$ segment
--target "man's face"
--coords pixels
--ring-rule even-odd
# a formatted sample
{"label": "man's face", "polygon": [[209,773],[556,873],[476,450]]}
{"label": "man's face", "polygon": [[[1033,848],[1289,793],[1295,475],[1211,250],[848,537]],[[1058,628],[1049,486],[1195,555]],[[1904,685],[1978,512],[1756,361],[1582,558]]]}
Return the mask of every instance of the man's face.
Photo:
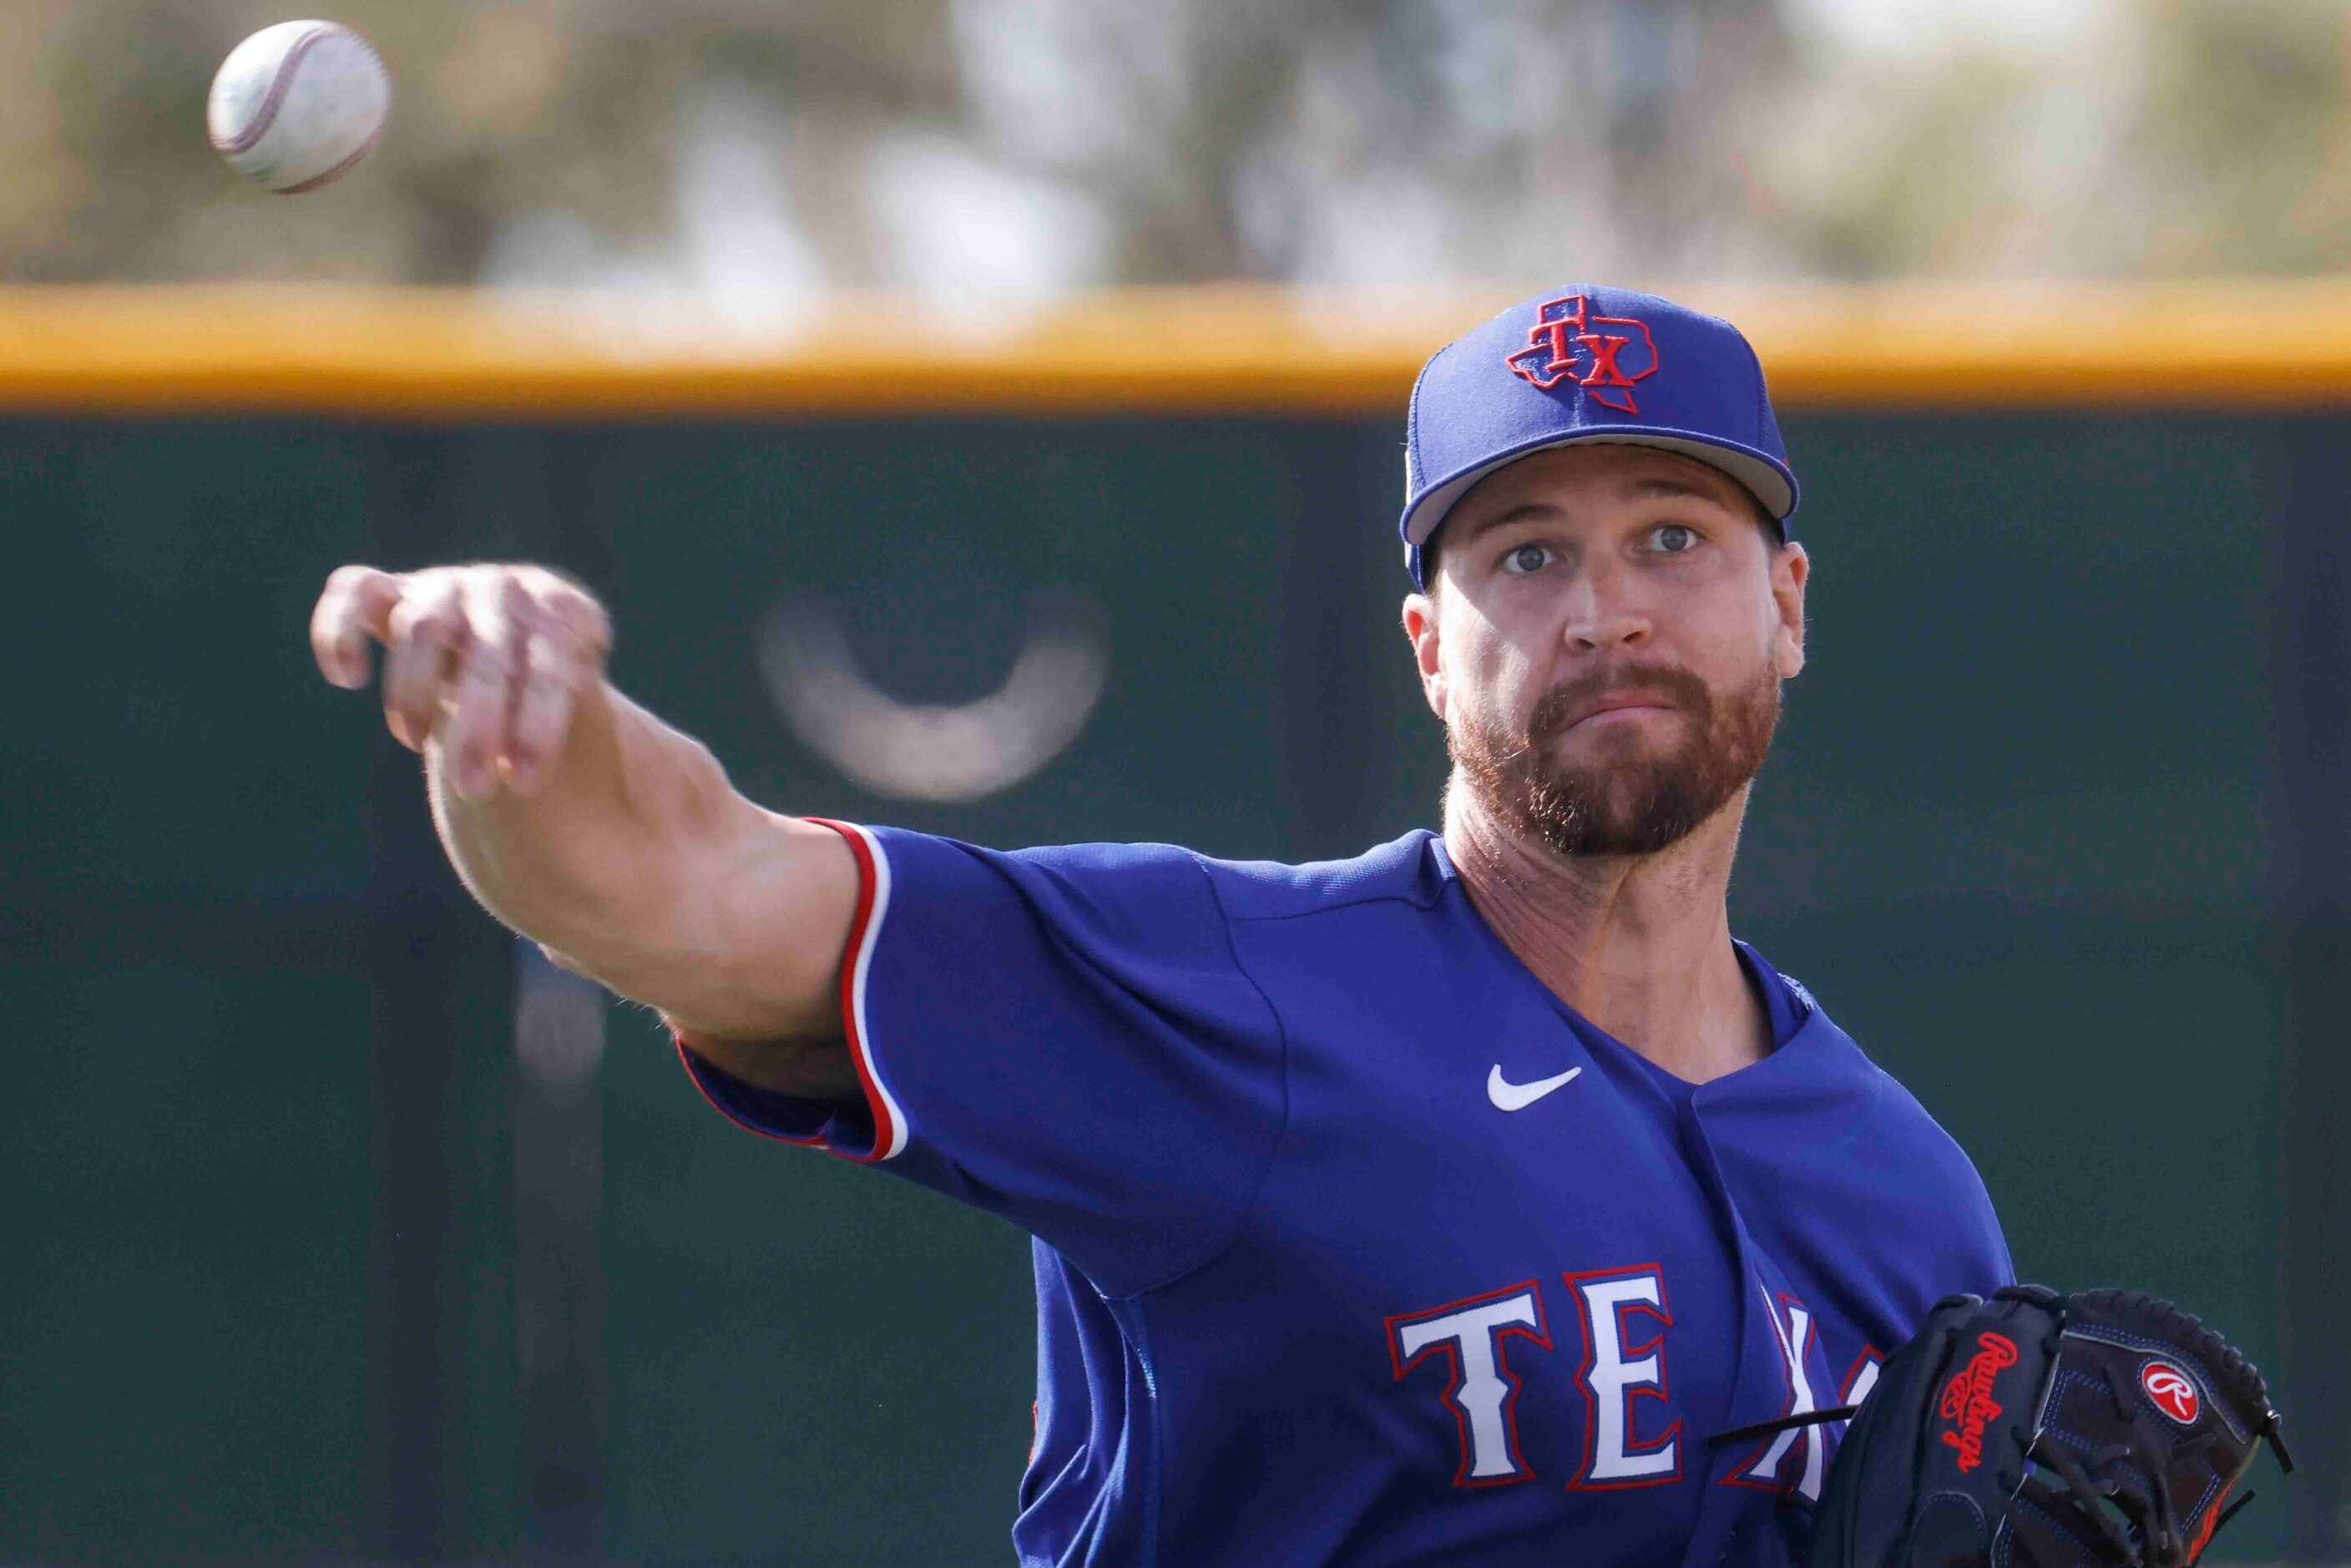
{"label": "man's face", "polygon": [[1447,726],[1449,748],[1465,784],[1496,819],[1567,855],[1639,855],[1667,848],[1740,796],[1766,755],[1778,716],[1780,682],[1802,669],[1806,559],[1800,546],[1780,544],[1742,488],[1714,468],[1668,452],[1626,445],[1587,445],[1534,454],[1489,476],[1455,507],[1440,528],[1438,573],[1404,613],[1429,703]]}

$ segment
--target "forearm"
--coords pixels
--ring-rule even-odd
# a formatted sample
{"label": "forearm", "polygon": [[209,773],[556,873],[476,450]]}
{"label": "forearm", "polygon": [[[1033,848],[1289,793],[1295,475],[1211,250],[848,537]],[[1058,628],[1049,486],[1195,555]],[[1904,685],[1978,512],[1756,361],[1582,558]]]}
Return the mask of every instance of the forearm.
{"label": "forearm", "polygon": [[[582,694],[565,743],[538,789],[527,797],[501,789],[470,800],[454,789],[440,746],[424,748],[432,810],[446,851],[465,884],[499,920],[544,946],[558,961],[662,1012],[697,1036],[742,1040],[826,1040],[838,1030],[831,995],[840,944],[825,942],[823,907],[855,895],[846,852],[831,831],[775,816],[741,796],[706,747],[601,683]],[[804,905],[811,917],[764,953],[745,908],[777,902]]]}
{"label": "forearm", "polygon": [[537,792],[528,798],[502,789],[468,800],[455,788],[452,760],[438,737],[424,747],[427,786],[434,821],[453,865],[470,892],[499,920],[558,952],[566,961],[608,983],[617,969],[634,967],[629,951],[668,918],[659,906],[674,899],[672,867],[699,836],[709,834],[733,792],[717,763],[699,744],[639,708],[604,682],[581,693],[566,740]]}
{"label": "forearm", "polygon": [[396,739],[423,753],[433,816],[459,877],[494,915],[540,944],[559,962],[661,1011],[693,1038],[776,1047],[750,1059],[775,1065],[771,1085],[841,1051],[835,981],[860,893],[854,859],[835,831],[765,810],[736,791],[708,748],[621,696],[601,674],[611,638],[608,614],[580,584],[534,565],[484,563],[396,574],[354,564],[331,573],[312,614],[310,642],[323,676],[349,690],[369,684],[371,641],[384,647],[381,680],[387,723]]}

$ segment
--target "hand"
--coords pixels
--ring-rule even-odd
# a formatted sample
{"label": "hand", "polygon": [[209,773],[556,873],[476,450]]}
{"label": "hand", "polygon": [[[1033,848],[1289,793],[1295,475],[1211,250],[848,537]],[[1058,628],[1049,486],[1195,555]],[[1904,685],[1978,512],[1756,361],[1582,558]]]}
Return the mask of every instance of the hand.
{"label": "hand", "polygon": [[449,779],[462,798],[482,800],[503,781],[520,795],[531,795],[545,782],[561,754],[581,696],[601,687],[611,635],[610,616],[590,593],[549,570],[536,566],[485,564],[394,573],[351,564],[331,573],[312,614],[310,634],[314,655],[327,680],[347,689],[362,689],[370,677],[369,640],[383,644],[382,695],[388,727],[401,743],[419,752],[436,740]]}

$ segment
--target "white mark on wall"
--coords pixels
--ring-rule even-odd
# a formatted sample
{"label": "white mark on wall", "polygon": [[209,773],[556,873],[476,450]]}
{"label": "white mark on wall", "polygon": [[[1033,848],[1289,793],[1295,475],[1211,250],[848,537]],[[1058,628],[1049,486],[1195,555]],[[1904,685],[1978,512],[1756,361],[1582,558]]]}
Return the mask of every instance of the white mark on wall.
{"label": "white mark on wall", "polygon": [[880,688],[861,670],[834,612],[820,600],[805,597],[769,608],[758,629],[758,663],[768,687],[793,735],[866,791],[894,799],[967,804],[1004,792],[1034,776],[1076,739],[1092,717],[1106,687],[1110,653],[1099,607],[1077,595],[1031,596],[1022,643],[1000,685],[984,697],[958,705],[905,704]]}

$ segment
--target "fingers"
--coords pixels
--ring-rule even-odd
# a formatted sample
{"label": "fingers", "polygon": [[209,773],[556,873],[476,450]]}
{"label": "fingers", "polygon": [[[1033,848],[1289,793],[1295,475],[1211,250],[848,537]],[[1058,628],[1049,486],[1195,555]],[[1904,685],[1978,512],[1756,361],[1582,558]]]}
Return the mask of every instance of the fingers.
{"label": "fingers", "polygon": [[590,593],[554,573],[533,569],[523,579],[535,603],[549,620],[567,630],[578,647],[590,651],[599,663],[613,643],[609,614]]}
{"label": "fingers", "polygon": [[444,690],[453,667],[470,638],[458,574],[455,573],[420,572],[403,585],[402,595],[388,616],[382,677],[382,697],[388,725],[395,737],[412,749],[421,749],[434,731],[444,706]]}
{"label": "fingers", "polygon": [[329,576],[313,612],[309,630],[313,654],[323,674],[330,683],[349,690],[365,685],[370,673],[367,644],[370,639],[382,640],[387,634],[389,615],[401,596],[399,577],[364,565],[342,566]]}
{"label": "fingers", "polygon": [[494,768],[509,747],[508,723],[514,704],[513,685],[522,672],[528,629],[523,612],[526,596],[514,572],[470,573],[460,581],[459,597],[469,635],[456,653],[455,674],[444,705],[444,721],[441,734],[444,762],[457,794],[469,800],[487,795],[495,784]]}
{"label": "fingers", "polygon": [[519,794],[533,794],[560,751],[580,690],[600,676],[604,641],[582,636],[580,627],[602,632],[602,610],[588,601],[592,615],[582,616],[564,601],[584,597],[562,584],[562,594],[541,588],[524,596],[520,616],[529,633],[522,643],[521,665],[514,682],[507,745],[501,762],[507,781]]}
{"label": "fingers", "polygon": [[312,647],[322,673],[336,685],[353,688],[366,684],[370,638],[383,643],[382,695],[388,727],[402,743],[418,751],[437,736],[449,782],[462,797],[481,799],[503,779],[522,794],[535,792],[560,757],[581,691],[600,679],[611,638],[610,617],[591,594],[552,572],[538,567],[486,565],[392,574],[364,567],[345,567],[330,576],[311,619]]}

